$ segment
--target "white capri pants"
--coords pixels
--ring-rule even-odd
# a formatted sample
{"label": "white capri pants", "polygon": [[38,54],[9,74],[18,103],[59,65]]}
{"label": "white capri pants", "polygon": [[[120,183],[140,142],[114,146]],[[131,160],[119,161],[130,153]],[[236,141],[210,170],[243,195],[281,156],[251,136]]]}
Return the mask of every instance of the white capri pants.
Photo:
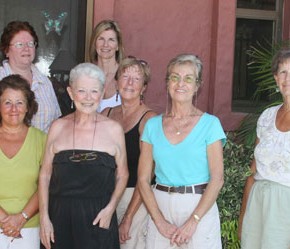
{"label": "white capri pants", "polygon": [[[121,249],[145,249],[145,239],[147,227],[148,220],[149,216],[144,204],[141,204],[141,205],[138,210],[135,214],[130,228],[129,234],[132,238],[129,240],[127,240],[125,244],[121,244]],[[118,205],[116,210],[118,219],[118,224],[120,224],[129,204],[134,192],[134,188],[126,188],[126,189]]]}
{"label": "white capri pants", "polygon": [[[221,243],[220,224],[218,208],[217,208],[216,202],[212,207],[200,221],[194,234],[188,244],[184,244],[179,247],[175,244],[171,247],[169,239],[162,236],[157,229],[152,219],[149,219],[147,236],[146,241],[146,249],[221,249],[222,247]],[[202,195],[193,193],[180,194],[178,193],[167,193],[153,188],[153,192],[157,201],[159,208],[166,219],[172,224],[179,226],[183,225],[193,212],[199,201]]]}
{"label": "white capri pants", "polygon": [[22,238],[17,238],[13,239],[13,237],[9,237],[3,234],[2,235],[2,230],[0,228],[0,249],[38,249],[40,248],[40,244],[39,227],[35,228],[22,228],[21,231]]}

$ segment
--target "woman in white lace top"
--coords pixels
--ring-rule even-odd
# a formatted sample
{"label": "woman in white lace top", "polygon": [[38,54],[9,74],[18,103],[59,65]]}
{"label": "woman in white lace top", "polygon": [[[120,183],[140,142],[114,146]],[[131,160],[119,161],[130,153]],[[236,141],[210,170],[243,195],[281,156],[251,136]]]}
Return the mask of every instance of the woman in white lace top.
{"label": "woman in white lace top", "polygon": [[257,124],[257,134],[256,147],[254,153],[254,159],[251,166],[252,175],[248,178],[245,186],[240,218],[241,244],[241,249],[267,249],[286,249],[290,248],[290,221],[289,217],[290,209],[290,50],[279,50],[273,59],[272,66],[272,70],[277,86],[283,98],[283,103],[279,105],[268,108],[261,115]]}

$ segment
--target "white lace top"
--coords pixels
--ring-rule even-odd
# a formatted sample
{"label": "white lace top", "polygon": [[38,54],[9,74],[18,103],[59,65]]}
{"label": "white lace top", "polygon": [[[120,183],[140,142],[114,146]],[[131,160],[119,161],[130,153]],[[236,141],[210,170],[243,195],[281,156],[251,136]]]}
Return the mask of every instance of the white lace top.
{"label": "white lace top", "polygon": [[267,109],[262,113],[258,121],[257,126],[257,135],[260,141],[256,147],[254,153],[256,161],[257,172],[255,176],[255,180],[268,180],[276,182],[290,187],[290,131],[286,132],[282,132],[277,129],[276,124],[276,118],[277,112],[282,105],[278,105]]}

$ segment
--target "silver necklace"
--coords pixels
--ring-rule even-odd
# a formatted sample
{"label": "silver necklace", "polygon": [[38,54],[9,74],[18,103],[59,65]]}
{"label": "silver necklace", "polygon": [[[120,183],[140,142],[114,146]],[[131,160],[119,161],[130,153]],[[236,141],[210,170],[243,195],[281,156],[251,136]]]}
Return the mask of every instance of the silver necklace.
{"label": "silver necklace", "polygon": [[91,148],[91,152],[85,153],[75,154],[75,124],[76,126],[75,118],[75,114],[74,112],[74,116],[73,133],[73,154],[68,158],[73,162],[77,162],[86,161],[95,160],[97,157],[97,153],[93,151],[94,140],[95,138],[96,129],[97,119],[97,115],[96,117],[94,127],[92,143]]}
{"label": "silver necklace", "polygon": [[176,132],[174,133],[178,136],[182,134],[182,128],[183,130],[187,128],[190,123],[190,122],[187,121],[185,124],[178,126],[180,127],[176,126],[175,122],[174,124],[173,116],[172,119],[172,123],[174,127]]}

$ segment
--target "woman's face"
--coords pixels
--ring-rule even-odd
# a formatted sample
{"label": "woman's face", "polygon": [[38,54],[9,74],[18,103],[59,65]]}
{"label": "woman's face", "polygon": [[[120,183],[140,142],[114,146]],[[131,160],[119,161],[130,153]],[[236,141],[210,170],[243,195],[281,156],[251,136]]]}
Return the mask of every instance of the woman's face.
{"label": "woman's face", "polygon": [[71,87],[68,87],[68,91],[71,98],[74,102],[76,109],[81,112],[89,114],[95,113],[98,107],[103,94],[100,82],[97,80],[84,75],[82,75],[74,82],[73,83]]}
{"label": "woman's face", "polygon": [[[31,47],[30,47],[26,44],[33,42],[34,42],[34,38],[31,36],[29,32],[25,31],[21,31],[14,35],[14,36],[11,40],[9,48],[7,53],[6,54],[9,60],[9,63],[13,65],[24,66],[30,66],[32,63],[35,57],[35,46]],[[22,43],[24,45],[22,48],[16,47],[18,43]]]}
{"label": "woman's face", "polygon": [[95,48],[98,55],[98,57],[100,57],[104,59],[108,59],[115,58],[115,55],[118,50],[118,42],[116,33],[112,30],[106,30],[102,32],[96,40]]}
{"label": "woman's face", "polygon": [[0,109],[2,120],[2,125],[15,126],[22,124],[23,124],[24,119],[27,112],[27,102],[25,97],[22,91],[20,90],[15,90],[9,88],[5,90],[0,98]]}
{"label": "woman's face", "polygon": [[284,98],[285,97],[290,96],[290,58],[283,63],[280,64],[276,75],[274,75],[274,77],[276,81],[277,86],[278,86],[280,91]]}
{"label": "woman's face", "polygon": [[140,99],[141,92],[142,94],[145,89],[144,82],[144,78],[142,73],[137,65],[136,65],[126,68],[125,70],[120,76],[117,83],[120,96],[122,97],[122,100],[129,100],[136,99]]}
{"label": "woman's face", "polygon": [[192,99],[194,95],[197,91],[198,90],[198,86],[196,84],[196,80],[197,76],[195,67],[190,64],[184,64],[180,65],[176,65],[172,67],[169,77],[168,82],[168,92],[172,99],[172,101],[177,101],[184,102],[188,101],[192,102]]}

